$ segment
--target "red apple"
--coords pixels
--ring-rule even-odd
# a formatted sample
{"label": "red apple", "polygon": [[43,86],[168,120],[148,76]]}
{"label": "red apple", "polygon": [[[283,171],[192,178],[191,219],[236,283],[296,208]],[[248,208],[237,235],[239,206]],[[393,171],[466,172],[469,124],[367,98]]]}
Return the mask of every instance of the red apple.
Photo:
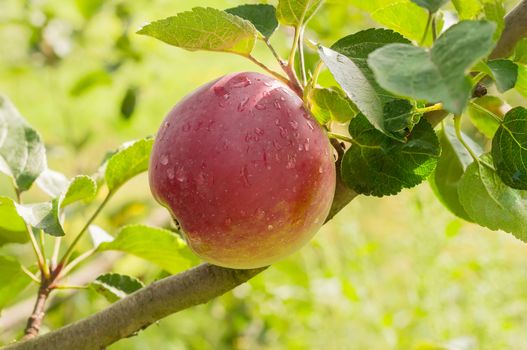
{"label": "red apple", "polygon": [[284,84],[271,77],[256,73],[235,73],[206,84],[186,97],[172,109],[159,130],[152,153],[149,176],[151,189],[155,197],[178,220],[189,245],[194,252],[209,263],[232,268],[254,268],[269,265],[302,247],[322,226],[332,203],[335,186],[335,168],[333,155],[327,135],[303,106],[303,101]]}

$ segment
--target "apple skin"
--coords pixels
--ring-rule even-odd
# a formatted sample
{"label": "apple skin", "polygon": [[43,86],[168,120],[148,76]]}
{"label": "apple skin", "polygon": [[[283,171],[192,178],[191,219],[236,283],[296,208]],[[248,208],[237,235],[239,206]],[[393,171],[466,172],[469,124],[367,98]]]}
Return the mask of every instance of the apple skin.
{"label": "apple skin", "polygon": [[231,74],[206,84],[187,96],[171,110],[158,132],[150,162],[149,180],[152,192],[157,201],[167,208],[178,222],[191,249],[204,260],[219,266],[246,269],[267,266],[297,250],[310,240],[323,224],[331,207],[336,181],[334,157],[328,138],[323,130],[303,106],[303,101],[284,84],[276,79],[257,73],[245,72]]}

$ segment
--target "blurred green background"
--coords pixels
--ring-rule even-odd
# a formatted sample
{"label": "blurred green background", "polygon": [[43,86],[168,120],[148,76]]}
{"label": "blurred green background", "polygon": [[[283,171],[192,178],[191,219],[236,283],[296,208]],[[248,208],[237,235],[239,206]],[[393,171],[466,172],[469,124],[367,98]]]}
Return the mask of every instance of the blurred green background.
{"label": "blurred green background", "polygon": [[[399,196],[380,199],[361,197],[354,201],[316,236],[309,245],[293,256],[273,266],[249,283],[210,303],[173,315],[133,337],[114,344],[108,349],[414,349],[418,350],[527,349],[527,247],[508,234],[492,232],[458,220],[439,204],[426,183]],[[195,6],[231,7],[244,3],[237,0],[136,0],[132,1],[74,0],[0,0],[0,92],[9,96],[32,125],[41,132],[46,142],[50,167],[71,176],[96,170],[105,153],[125,141],[154,134],[168,110],[194,88],[219,76],[234,71],[259,69],[239,56],[208,52],[190,53],[134,33],[143,23],[168,16]],[[146,176],[140,176],[117,195],[97,223],[113,235],[122,224],[145,223],[169,226],[171,218],[150,197]],[[310,24],[307,37],[329,45],[342,36],[376,25],[367,14],[344,1],[329,1]],[[80,291],[71,295],[60,292],[45,321],[45,330],[54,329],[105,308],[109,303],[91,291]],[[163,275],[158,268],[137,258],[127,256],[118,260],[111,270],[136,276],[148,283]],[[284,57],[292,34],[283,28],[272,41]],[[0,249],[0,253],[16,254],[29,263],[32,256],[29,247],[9,246]],[[0,330],[0,345],[20,335],[23,324]],[[79,225],[93,209],[82,207],[71,213],[70,229]],[[12,195],[7,177],[0,176],[0,194]],[[265,47],[257,47],[256,55],[269,64],[274,64]],[[19,302],[33,296],[36,289],[35,284],[19,296]],[[35,189],[26,197],[31,200],[44,199],[44,194]],[[98,263],[96,257],[87,264]]]}

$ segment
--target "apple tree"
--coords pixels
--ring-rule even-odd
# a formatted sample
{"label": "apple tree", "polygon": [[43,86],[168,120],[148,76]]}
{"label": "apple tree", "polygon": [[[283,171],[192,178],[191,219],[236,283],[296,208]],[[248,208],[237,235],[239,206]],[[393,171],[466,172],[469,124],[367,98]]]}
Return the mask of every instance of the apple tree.
{"label": "apple tree", "polygon": [[[276,5],[251,4],[225,9],[199,7],[145,25],[134,40],[157,39],[169,45],[191,51],[212,51],[239,55],[251,61],[264,73],[240,72],[220,77],[190,93],[170,111],[155,136],[129,142],[105,155],[98,170],[69,179],[48,167],[44,143],[38,132],[23,117],[7,96],[0,97],[0,171],[11,178],[15,195],[0,196],[0,245],[25,244],[32,246],[35,264],[27,265],[10,256],[0,256],[0,310],[31,282],[39,285],[33,311],[28,319],[24,337],[5,349],[100,349],[134,334],[172,313],[209,301],[264,271],[268,266],[305,245],[320,228],[357,196],[392,196],[428,181],[440,202],[457,217],[495,231],[501,230],[527,242],[527,153],[526,149],[527,107],[506,105],[502,95],[513,88],[527,98],[527,0],[520,1],[507,16],[502,1],[404,0],[353,1],[383,26],[352,33],[333,43],[317,42],[305,36],[305,28],[324,2],[320,0],[278,0]],[[49,294],[66,286],[62,282],[87,258],[108,250],[132,254],[159,265],[172,275],[146,286],[136,277],[107,272],[90,283],[90,287],[114,303],[97,314],[43,335],[39,335]],[[171,213],[179,231],[144,225],[127,225],[113,236],[92,224],[116,192],[127,188],[127,181],[148,170],[153,197]],[[77,232],[67,232],[68,206],[96,205]],[[283,59],[269,40],[278,29],[291,33],[290,53]],[[37,204],[24,202],[24,192],[38,185],[50,198]],[[264,62],[254,54],[255,45],[267,46],[276,62]],[[122,111],[126,115],[134,99],[134,89],[127,91]],[[90,235],[94,243],[91,250],[79,251],[78,243]],[[457,19],[447,21],[441,10],[450,5],[457,13]],[[473,140],[465,130],[468,126],[479,130],[486,139]],[[330,84],[319,79],[322,72],[331,72]],[[305,58],[308,54],[319,56],[313,65]],[[46,240],[54,240],[54,250],[46,249]],[[69,245],[60,239],[67,234],[73,237]],[[207,263],[196,265],[199,257]]]}

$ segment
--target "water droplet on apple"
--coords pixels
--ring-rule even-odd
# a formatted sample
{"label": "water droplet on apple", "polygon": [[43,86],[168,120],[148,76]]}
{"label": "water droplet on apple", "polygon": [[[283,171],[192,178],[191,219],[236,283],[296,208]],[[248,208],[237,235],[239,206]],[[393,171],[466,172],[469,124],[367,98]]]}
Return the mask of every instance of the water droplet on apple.
{"label": "water droplet on apple", "polygon": [[278,127],[280,128],[280,136],[283,138],[287,138],[287,135],[288,133],[286,129],[282,127]]}
{"label": "water droplet on apple", "polygon": [[185,171],[183,167],[181,167],[176,170],[175,175],[177,181],[182,182],[186,181],[187,177],[186,176]]}
{"label": "water droplet on apple", "polygon": [[318,170],[318,171],[321,175],[323,172],[323,168],[321,165]]}
{"label": "water droplet on apple", "polygon": [[274,226],[272,225],[268,225],[267,228],[269,231],[273,230]]}
{"label": "water droplet on apple", "polygon": [[279,126],[280,125],[280,121],[277,117],[277,119],[275,119],[275,125]]}
{"label": "water droplet on apple", "polygon": [[174,169],[170,168],[168,169],[167,170],[167,176],[169,180],[173,180],[175,178],[175,174]]}
{"label": "water droplet on apple", "polygon": [[286,169],[293,169],[295,167],[296,159],[294,155],[288,155],[288,162],[286,166]]}
{"label": "water droplet on apple", "polygon": [[233,84],[232,83],[232,87],[237,88],[241,88],[249,86],[252,83],[251,80],[246,77],[244,77],[237,82]]}
{"label": "water droplet on apple", "polygon": [[264,135],[264,130],[261,129],[257,127],[257,128],[254,129],[254,131],[257,135],[261,136]]}
{"label": "water droplet on apple", "polygon": [[280,99],[282,101],[286,101],[285,97],[281,96]]}
{"label": "water droplet on apple", "polygon": [[297,130],[298,128],[298,122],[297,122],[293,120],[294,121],[290,121],[289,123],[293,130]]}
{"label": "water droplet on apple", "polygon": [[256,104],[255,107],[257,110],[264,110],[266,109],[265,105],[260,104]]}
{"label": "water droplet on apple", "polygon": [[282,107],[281,106],[278,100],[274,100],[274,105],[277,110],[281,110]]}
{"label": "water droplet on apple", "polygon": [[229,225],[233,222],[232,221],[230,218],[226,218],[224,222],[226,226],[227,225]]}
{"label": "water droplet on apple", "polygon": [[308,126],[311,130],[314,130],[314,127],[311,121],[307,120],[306,121],[306,122]]}
{"label": "water droplet on apple", "polygon": [[189,123],[191,122],[187,122],[183,125],[182,130],[184,132],[189,132],[192,128],[191,124]]}
{"label": "water droplet on apple", "polygon": [[249,174],[247,166],[245,166],[241,169],[240,173],[240,177],[241,177],[245,187],[250,187],[251,184],[249,178]]}
{"label": "water droplet on apple", "polygon": [[169,160],[167,155],[162,155],[161,160],[160,159],[161,164],[166,166],[168,164]]}
{"label": "water droplet on apple", "polygon": [[268,82],[264,82],[263,84],[268,87],[271,87],[272,85],[272,84]]}
{"label": "water droplet on apple", "polygon": [[309,147],[310,139],[308,138],[306,138],[306,142],[304,143],[304,147],[305,151],[309,151],[309,149],[310,145]]}
{"label": "water droplet on apple", "polygon": [[256,214],[258,219],[262,219],[265,215],[265,211],[263,209],[259,208],[258,208],[256,212]]}
{"label": "water droplet on apple", "polygon": [[243,99],[238,106],[237,110],[240,112],[243,112],[245,109],[250,99],[248,98],[250,97],[247,97]]}
{"label": "water droplet on apple", "polygon": [[281,147],[280,144],[275,140],[273,140],[272,143],[275,149],[279,151],[280,150],[282,149],[282,145]]}
{"label": "water droplet on apple", "polygon": [[220,85],[218,85],[213,87],[213,90],[216,95],[222,97],[220,96],[225,96],[223,95],[227,94],[227,91],[224,86]]}

